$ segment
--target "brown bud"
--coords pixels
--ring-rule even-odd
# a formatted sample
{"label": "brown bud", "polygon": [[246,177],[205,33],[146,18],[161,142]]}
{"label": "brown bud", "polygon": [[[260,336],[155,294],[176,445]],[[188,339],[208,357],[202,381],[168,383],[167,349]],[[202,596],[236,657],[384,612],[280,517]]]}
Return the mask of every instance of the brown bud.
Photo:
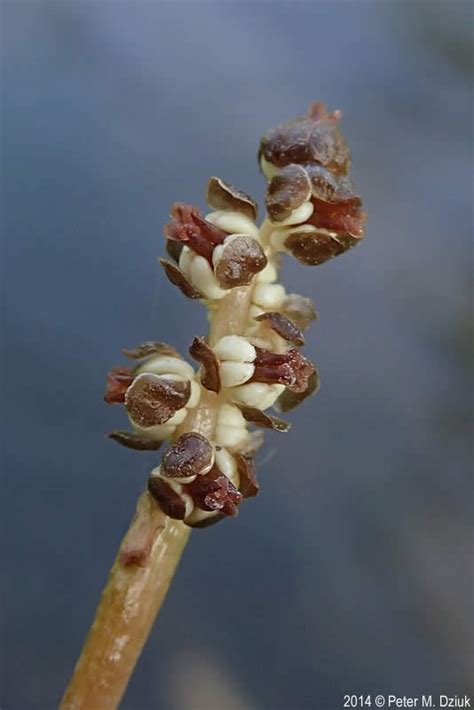
{"label": "brown bud", "polygon": [[272,384],[283,384],[291,390],[297,392],[301,392],[305,391],[308,385],[308,378],[315,370],[314,365],[297,350],[292,348],[284,354],[272,353],[256,347],[257,355],[254,361],[254,373],[250,381]]}
{"label": "brown bud", "polygon": [[104,400],[108,403],[124,403],[126,391],[133,381],[134,375],[130,368],[118,366],[114,368],[108,373],[106,389],[104,396]]}
{"label": "brown bud", "polygon": [[256,478],[256,469],[254,460],[251,457],[240,454],[234,454],[240,479],[239,491],[241,492],[244,498],[255,497],[259,490],[259,484]]}
{"label": "brown bud", "polygon": [[284,314],[301,330],[306,330],[312,320],[317,320],[318,316],[313,303],[309,298],[301,296],[297,294],[290,294],[285,297],[281,307]]}
{"label": "brown bud", "polygon": [[198,476],[194,481],[186,486],[186,490],[191,496],[196,506],[202,510],[209,511],[219,511],[225,515],[232,516],[237,515],[237,507],[240,503],[243,496],[237,490],[230,480],[214,465],[208,473],[202,476]]}
{"label": "brown bud", "polygon": [[172,262],[160,257],[159,261],[171,283],[177,286],[186,297],[192,299],[202,299],[203,295],[199,292],[180,269]]}
{"label": "brown bud", "polygon": [[123,349],[122,351],[125,356],[132,359],[142,359],[154,355],[160,355],[173,357],[183,359],[175,348],[163,342],[154,341],[150,341],[139,345],[135,348],[131,349]]}
{"label": "brown bud", "polygon": [[219,259],[214,268],[214,274],[220,286],[225,289],[247,285],[251,283],[253,276],[263,270],[267,264],[267,259],[261,246],[257,240],[248,235],[237,235],[224,245]]}
{"label": "brown bud", "polygon": [[122,431],[114,431],[108,434],[108,438],[113,440],[125,447],[136,450],[157,450],[162,446],[162,441],[145,438],[134,432]]}
{"label": "brown bud", "polygon": [[214,458],[214,452],[212,447],[208,440],[203,436],[194,432],[182,434],[164,456],[161,467],[161,471],[162,475],[170,478],[186,478],[205,474],[212,466]]}
{"label": "brown bud", "polygon": [[260,430],[249,432],[247,437],[244,442],[235,449],[240,455],[248,457],[252,457],[259,451],[262,446],[264,442],[264,432]]}
{"label": "brown bud", "polygon": [[309,200],[311,196],[311,183],[304,167],[295,164],[291,164],[283,168],[273,177],[268,186],[266,198],[266,207],[270,220],[274,222],[282,221],[291,215],[291,213],[305,202]]}
{"label": "brown bud", "polygon": [[302,392],[296,392],[286,389],[277,400],[274,406],[277,411],[284,412],[290,411],[296,407],[312,394],[317,392],[319,388],[319,375],[316,369],[308,379],[308,387]]}
{"label": "brown bud", "polygon": [[288,235],[284,243],[290,253],[303,264],[312,266],[319,265],[336,256],[341,254],[351,246],[357,243],[357,240],[348,236],[341,237],[323,230],[315,230],[314,232],[300,231],[296,230]]}
{"label": "brown bud", "polygon": [[270,429],[281,432],[287,432],[290,427],[289,423],[268,414],[255,407],[249,406],[234,402],[233,404],[238,407],[247,421],[257,426]]}
{"label": "brown bud", "polygon": [[285,340],[299,346],[304,345],[305,341],[304,336],[294,323],[285,316],[277,312],[266,312],[256,317],[255,320],[267,323],[269,327]]}
{"label": "brown bud", "polygon": [[311,105],[308,114],[279,125],[266,133],[260,142],[259,159],[263,158],[274,166],[281,167],[294,163],[301,165],[312,163],[319,163],[335,173],[347,173],[350,165],[350,154],[344,139],[339,130],[337,123],[341,115],[339,111],[328,113],[323,103],[316,103]]}
{"label": "brown bud", "polygon": [[164,480],[158,476],[152,474],[148,480],[148,491],[158,502],[163,512],[171,518],[176,519],[183,520],[186,514],[186,506],[185,502],[179,494]]}
{"label": "brown bud", "polygon": [[125,397],[125,406],[133,422],[138,426],[145,428],[166,423],[175,413],[186,405],[191,395],[191,385],[188,380],[184,381],[166,379],[152,373],[144,373],[137,376],[127,391]]}
{"label": "brown bud", "polygon": [[220,392],[221,386],[219,372],[219,362],[214,352],[202,337],[195,337],[189,351],[191,356],[202,365],[203,373],[201,376],[201,384],[207,389],[216,393]]}
{"label": "brown bud", "polygon": [[230,210],[239,212],[250,218],[254,222],[257,217],[257,203],[247,194],[234,187],[234,186],[217,177],[212,177],[209,181],[207,188],[206,200],[210,207],[216,210]]}
{"label": "brown bud", "polygon": [[219,229],[205,219],[198,209],[194,206],[183,203],[175,203],[172,208],[171,213],[172,221],[164,226],[164,233],[166,238],[178,241],[188,246],[196,253],[204,257],[212,266],[212,252],[217,245],[222,243],[227,235],[224,231]]}

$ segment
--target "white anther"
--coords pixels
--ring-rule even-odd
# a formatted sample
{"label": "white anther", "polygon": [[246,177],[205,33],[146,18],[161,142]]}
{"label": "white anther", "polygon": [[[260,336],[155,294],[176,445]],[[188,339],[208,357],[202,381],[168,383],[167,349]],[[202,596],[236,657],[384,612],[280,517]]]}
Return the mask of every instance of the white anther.
{"label": "white anther", "polygon": [[255,278],[257,283],[270,283],[274,282],[277,278],[278,274],[276,269],[274,265],[269,261],[263,270],[257,274],[256,274]]}
{"label": "white anther", "polygon": [[218,445],[230,448],[237,447],[245,442],[248,435],[246,421],[238,407],[229,403],[225,403],[220,407],[214,434],[214,442]]}
{"label": "white anther", "polygon": [[261,157],[260,162],[261,169],[266,179],[269,181],[277,174],[280,169],[279,167],[274,165],[268,161],[263,157]]}
{"label": "white anther", "polygon": [[307,201],[291,212],[291,214],[285,219],[279,222],[275,223],[279,226],[284,226],[301,224],[307,221],[312,214],[314,210],[313,204],[309,201]]}
{"label": "white anther", "polygon": [[225,448],[222,448],[218,451],[216,451],[215,460],[215,464],[224,475],[233,483],[236,488],[238,488],[240,482],[236,462],[234,458]]}
{"label": "white anther", "polygon": [[233,427],[222,425],[223,426],[217,425],[214,432],[214,440],[216,444],[231,449],[237,448],[244,444],[248,436],[248,432],[246,428]]}
{"label": "white anther", "polygon": [[209,213],[205,218],[215,226],[232,235],[237,234],[249,235],[257,239],[259,235],[259,230],[255,223],[248,217],[240,212],[219,210]]}
{"label": "white anther", "polygon": [[224,388],[235,387],[241,385],[249,380],[252,376],[255,369],[253,363],[224,361],[220,363],[219,370],[221,383]]}
{"label": "white anther", "polygon": [[225,296],[227,292],[219,287],[215,278],[209,262],[203,257],[199,255],[195,255],[190,266],[190,279],[193,284],[206,298],[213,299],[219,299]]}
{"label": "white anther", "polygon": [[170,380],[172,375],[177,375],[189,380],[193,379],[195,375],[194,371],[190,364],[181,359],[170,356],[160,355],[156,355],[147,360],[137,369],[136,374],[149,373],[164,376],[165,380],[167,375]]}
{"label": "white anther", "polygon": [[184,274],[190,279],[190,271],[191,263],[195,254],[188,246],[184,246],[181,251],[179,259],[179,267]]}
{"label": "white anther", "polygon": [[243,404],[250,406],[258,407],[262,411],[272,406],[280,395],[285,390],[285,386],[276,384],[272,385],[254,382],[256,383],[249,383],[235,389],[232,393],[233,398]]}
{"label": "white anther", "polygon": [[252,304],[249,309],[249,315],[250,319],[254,319],[265,312],[265,309],[255,304]]}
{"label": "white anther", "polygon": [[187,484],[193,482],[197,477],[197,475],[193,475],[186,477],[180,477],[178,482],[168,477],[162,472],[162,467],[158,466],[151,471],[151,476],[159,478],[164,481],[172,487],[180,496],[185,495],[183,491],[181,491],[174,486],[173,483],[178,483],[179,488],[181,488],[182,484]]}
{"label": "white anther", "polygon": [[213,349],[215,354],[221,361],[244,362],[252,362],[255,360],[256,354],[255,348],[243,337],[235,335],[229,335],[221,338],[216,344]]}
{"label": "white anther", "polygon": [[265,309],[273,309],[279,307],[285,295],[285,288],[280,284],[257,284],[253,292],[252,299],[254,303]]}
{"label": "white anther", "polygon": [[227,291],[220,288],[215,278],[211,267],[207,259],[197,254],[192,250],[186,246],[182,249],[179,261],[179,267],[185,275],[200,292],[207,298],[213,300],[218,300],[222,298],[226,295]]}
{"label": "white anther", "polygon": [[234,405],[227,403],[225,403],[220,407],[217,419],[217,426],[224,426],[236,428],[246,428],[246,421],[240,409]]}
{"label": "white anther", "polygon": [[174,433],[175,427],[174,425],[170,425],[167,423],[146,428],[140,427],[133,422],[131,418],[129,418],[132,426],[135,432],[146,438],[153,440],[162,441],[170,437]]}
{"label": "white anther", "polygon": [[[178,494],[182,501],[185,505],[185,519],[191,514],[194,509],[194,502],[190,495],[185,492],[182,485],[175,480],[167,477],[161,476],[164,481]],[[189,477],[189,481],[188,478],[180,479],[183,483],[187,483],[192,481],[196,477]]]}
{"label": "white anther", "polygon": [[191,380],[191,394],[189,399],[186,405],[186,408],[191,409],[197,406],[200,399],[201,393],[201,387],[199,383],[194,380]]}
{"label": "white anther", "polygon": [[173,415],[166,423],[167,426],[177,426],[183,422],[187,415],[187,405],[175,412]]}

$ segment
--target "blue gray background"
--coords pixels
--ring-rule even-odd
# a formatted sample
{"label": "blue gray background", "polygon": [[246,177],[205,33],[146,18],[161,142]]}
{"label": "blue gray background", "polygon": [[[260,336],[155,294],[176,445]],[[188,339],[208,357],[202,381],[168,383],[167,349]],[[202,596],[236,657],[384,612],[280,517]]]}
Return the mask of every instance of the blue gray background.
{"label": "blue gray background", "polygon": [[124,701],[124,710],[339,710],[344,693],[472,692],[472,460],[470,448],[470,182],[472,175],[471,4],[463,1],[190,2],[2,0],[2,121],[4,344],[2,413],[6,435],[2,527],[2,710],[44,710],[55,707],[76,659],[116,549],[156,456],[125,451],[103,438],[106,432],[125,423],[120,411],[102,403],[105,372],[121,360],[120,349],[148,339],[165,339],[185,350],[193,335],[207,332],[203,310],[175,292],[156,265],[170,204],[178,198],[202,206],[207,177],[216,173],[262,200],[265,185],[254,160],[259,137],[268,126],[301,113],[317,98],[344,110],[343,127],[353,151],[353,176],[370,213],[366,242],[345,256],[313,270],[286,261],[283,275],[289,288],[313,297],[321,315],[306,341],[323,377],[321,392],[292,415],[293,429],[287,437],[270,435],[260,463],[261,495],[243,507],[238,520],[195,533]]}

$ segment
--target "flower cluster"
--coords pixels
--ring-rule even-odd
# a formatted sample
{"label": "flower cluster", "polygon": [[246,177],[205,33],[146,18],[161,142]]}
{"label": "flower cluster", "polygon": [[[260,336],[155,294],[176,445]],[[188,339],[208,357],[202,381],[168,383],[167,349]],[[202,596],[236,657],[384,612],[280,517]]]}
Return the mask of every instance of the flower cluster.
{"label": "flower cluster", "polygon": [[[227,516],[235,516],[241,501],[258,493],[253,457],[262,443],[261,427],[285,433],[290,425],[265,411],[272,407],[281,412],[289,411],[318,389],[318,376],[314,364],[299,351],[305,341],[303,332],[317,315],[309,298],[287,293],[278,280],[279,253],[288,252],[304,264],[317,265],[347,250],[363,238],[365,215],[348,177],[350,155],[338,127],[341,112],[328,113],[323,104],[312,104],[308,114],[270,130],[262,139],[259,152],[260,165],[268,183],[266,198],[267,218],[257,227],[257,205],[250,196],[215,176],[209,181],[206,199],[212,211],[205,216],[194,206],[176,202],[171,211],[171,220],[164,229],[169,258],[160,260],[167,276],[188,298],[201,300],[208,306],[212,329],[213,319],[236,289],[246,290],[247,306],[239,330],[231,328],[218,339],[195,337],[188,352],[200,367],[197,372],[172,347],[160,342],[146,343],[124,354],[139,362],[135,367],[116,367],[109,373],[105,401],[124,404],[133,431],[113,431],[110,438],[133,449],[156,450],[165,439],[172,442],[160,465],[151,472],[147,489],[166,514],[195,527],[205,527]],[[212,437],[187,428],[188,414],[200,406],[204,390],[214,412]],[[191,423],[200,419],[191,415]]]}

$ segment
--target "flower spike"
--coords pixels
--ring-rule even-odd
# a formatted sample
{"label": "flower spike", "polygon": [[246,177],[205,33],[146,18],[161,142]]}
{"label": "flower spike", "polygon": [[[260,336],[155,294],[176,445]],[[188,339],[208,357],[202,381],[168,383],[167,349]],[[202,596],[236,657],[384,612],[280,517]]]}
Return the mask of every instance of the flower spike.
{"label": "flower spike", "polygon": [[116,366],[108,375],[105,401],[124,405],[133,431],[114,431],[108,436],[129,449],[153,451],[170,441],[161,463],[150,474],[147,491],[167,516],[183,521],[190,527],[204,528],[228,517],[235,517],[242,500],[256,495],[259,489],[253,457],[263,443],[262,429],[286,433],[291,425],[266,411],[272,408],[280,412],[290,411],[319,389],[319,376],[315,366],[299,349],[305,344],[304,330],[318,317],[310,298],[290,293],[277,281],[281,254],[289,254],[305,265],[319,265],[358,244],[364,235],[366,214],[349,178],[350,154],[339,127],[341,111],[328,111],[322,102],[314,102],[305,115],[278,125],[263,136],[257,158],[268,182],[265,203],[267,216],[259,228],[256,223],[258,206],[252,197],[219,177],[211,177],[206,188],[206,201],[212,211],[205,216],[197,207],[178,201],[171,208],[171,221],[163,227],[169,259],[159,259],[169,280],[191,299],[202,301],[208,307],[211,326],[209,337],[194,337],[188,352],[200,366],[196,373],[174,348],[160,341],[150,341],[122,352],[136,363],[134,368]]}

